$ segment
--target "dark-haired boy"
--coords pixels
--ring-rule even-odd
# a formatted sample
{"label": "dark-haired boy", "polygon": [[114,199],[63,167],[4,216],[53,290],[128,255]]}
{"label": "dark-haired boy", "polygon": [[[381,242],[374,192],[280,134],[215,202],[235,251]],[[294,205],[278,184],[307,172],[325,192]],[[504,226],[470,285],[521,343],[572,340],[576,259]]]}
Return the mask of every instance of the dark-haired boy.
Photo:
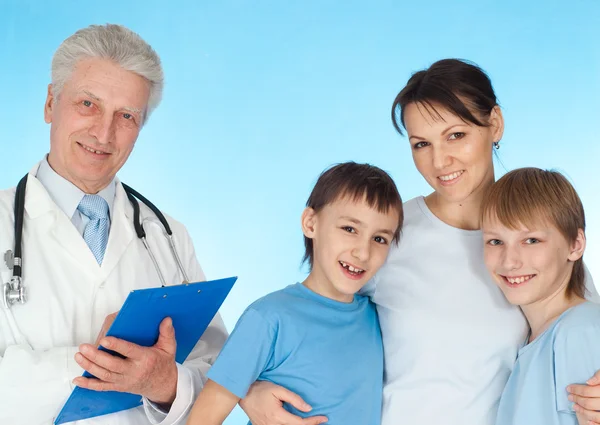
{"label": "dark-haired boy", "polygon": [[[194,406],[188,424],[193,425],[221,424],[239,400],[245,396],[251,384],[257,380],[269,380],[296,393],[312,406],[311,415],[326,415],[329,424],[338,425],[356,424],[367,425],[380,425],[382,394],[383,362],[382,341],[376,310],[367,298],[356,294],[385,262],[391,243],[398,240],[403,219],[402,201],[393,180],[382,170],[372,165],[349,162],[332,167],[320,176],[310,196],[302,216],[302,229],[305,236],[306,257],[312,269],[306,280],[265,296],[254,303],[244,312],[208,375],[209,379]],[[303,417],[307,415],[286,404],[287,411]]]}

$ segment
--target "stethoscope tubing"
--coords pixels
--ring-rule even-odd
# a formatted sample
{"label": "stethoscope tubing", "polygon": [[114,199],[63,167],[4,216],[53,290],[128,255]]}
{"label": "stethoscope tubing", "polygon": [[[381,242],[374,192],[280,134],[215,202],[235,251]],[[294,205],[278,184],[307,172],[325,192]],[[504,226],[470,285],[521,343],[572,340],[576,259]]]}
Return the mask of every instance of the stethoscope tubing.
{"label": "stethoscope tubing", "polygon": [[[133,225],[137,236],[142,242],[149,254],[161,281],[161,286],[167,286],[165,278],[161,271],[157,260],[149,246],[143,224],[143,220],[140,219],[140,209],[138,199],[146,205],[156,216],[162,225],[165,236],[168,240],[170,249],[183,278],[183,283],[190,282],[174,243],[172,230],[167,220],[160,210],[151,202],[145,197],[128,185],[121,183],[132,206],[134,211]],[[22,239],[24,218],[25,202],[25,197],[28,174],[26,174],[19,182],[16,189],[14,205],[14,233],[15,237],[14,246],[14,255],[12,271],[13,276],[10,282],[10,288],[5,285],[4,292],[4,301],[6,306],[10,306],[15,300],[9,298],[9,293],[12,293],[14,298],[24,304],[26,300],[24,289],[22,286],[22,269],[23,265],[22,248]]]}

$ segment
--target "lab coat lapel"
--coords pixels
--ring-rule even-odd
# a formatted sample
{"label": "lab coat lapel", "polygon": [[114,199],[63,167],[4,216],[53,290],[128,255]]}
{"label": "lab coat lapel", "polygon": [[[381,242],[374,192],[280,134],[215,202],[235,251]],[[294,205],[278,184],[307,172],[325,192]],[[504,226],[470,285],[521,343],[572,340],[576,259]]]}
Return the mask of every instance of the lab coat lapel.
{"label": "lab coat lapel", "polygon": [[[49,234],[68,254],[72,256],[76,263],[85,269],[97,272],[99,267],[91,251],[69,218],[58,207],[52,200],[40,181],[35,178],[35,175],[30,173],[27,184],[25,204],[25,208],[28,218],[32,220],[31,225],[36,226],[35,221],[45,219],[53,219],[53,223],[50,227]],[[26,220],[24,232],[28,224]],[[55,254],[49,251],[50,256]],[[52,215],[52,218],[46,216]]]}
{"label": "lab coat lapel", "polygon": [[126,194],[120,181],[116,179],[116,189],[115,198],[113,206],[114,210],[112,217],[108,243],[101,268],[104,276],[108,276],[117,265],[128,247],[132,242],[134,238],[131,207]]}

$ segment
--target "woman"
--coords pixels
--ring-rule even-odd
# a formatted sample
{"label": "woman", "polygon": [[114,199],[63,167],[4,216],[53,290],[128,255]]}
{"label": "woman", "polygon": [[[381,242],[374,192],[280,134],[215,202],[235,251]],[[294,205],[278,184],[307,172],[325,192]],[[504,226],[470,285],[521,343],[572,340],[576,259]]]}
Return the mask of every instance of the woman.
{"label": "woman", "polygon": [[[527,323],[519,310],[507,302],[486,271],[483,259],[479,212],[483,195],[494,181],[493,149],[499,147],[504,127],[503,117],[489,78],[479,67],[463,61],[447,58],[413,75],[393,103],[392,117],[395,128],[402,134],[402,126],[406,130],[417,169],[434,190],[430,195],[405,202],[405,224],[399,246],[391,251],[387,262],[369,287],[372,300],[377,304],[384,342],[385,358],[383,425],[441,423],[455,425],[494,425],[499,398],[515,361],[517,350],[527,331]],[[255,425],[300,424],[319,424],[324,418],[300,419],[290,415],[280,407],[281,400],[302,408],[302,401],[283,389],[258,381],[241,405]],[[574,400],[586,409],[581,413],[588,419],[600,423],[600,415],[592,410],[600,409],[600,387],[575,386],[576,391],[587,396]],[[594,288],[588,277],[588,287]]]}

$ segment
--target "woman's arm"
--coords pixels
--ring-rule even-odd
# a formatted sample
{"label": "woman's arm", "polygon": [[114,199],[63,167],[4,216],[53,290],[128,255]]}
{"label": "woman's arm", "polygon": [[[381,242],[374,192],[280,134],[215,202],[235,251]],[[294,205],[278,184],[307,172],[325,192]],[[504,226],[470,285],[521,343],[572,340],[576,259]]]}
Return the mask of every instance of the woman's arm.
{"label": "woman's arm", "polygon": [[200,394],[193,407],[186,425],[221,425],[237,404],[240,398],[220,385],[209,379]]}

